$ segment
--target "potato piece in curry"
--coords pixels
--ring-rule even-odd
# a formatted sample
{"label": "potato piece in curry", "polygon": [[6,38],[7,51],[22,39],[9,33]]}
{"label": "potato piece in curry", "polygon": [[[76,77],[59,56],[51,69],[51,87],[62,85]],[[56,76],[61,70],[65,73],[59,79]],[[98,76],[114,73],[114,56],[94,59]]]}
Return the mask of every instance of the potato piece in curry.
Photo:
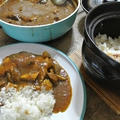
{"label": "potato piece in curry", "polygon": [[51,57],[49,53],[45,51],[42,55],[37,55],[32,53],[26,52],[21,52],[14,54],[11,55],[4,58],[2,63],[0,66],[0,87],[7,87],[9,84],[14,86],[18,88],[19,91],[19,87],[29,85],[34,85],[34,86],[36,90],[41,90],[43,86],[45,88],[43,89],[49,90],[53,89],[54,93],[53,93],[56,100],[56,104],[55,104],[53,112],[57,113],[58,112],[64,112],[67,108],[70,103],[71,98],[72,94],[72,89],[70,84],[70,80],[68,75],[66,71]]}

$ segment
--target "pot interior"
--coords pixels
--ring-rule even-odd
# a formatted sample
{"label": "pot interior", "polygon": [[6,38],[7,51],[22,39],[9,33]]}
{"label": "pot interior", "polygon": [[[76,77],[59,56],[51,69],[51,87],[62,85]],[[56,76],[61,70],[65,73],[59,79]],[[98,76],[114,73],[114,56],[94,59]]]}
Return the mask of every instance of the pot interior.
{"label": "pot interior", "polygon": [[92,39],[94,42],[94,38],[100,33],[101,34],[107,34],[107,36],[111,36],[109,37],[115,38],[119,36],[120,36],[120,2],[107,2],[109,3],[105,3],[101,5],[100,5],[94,9],[90,11],[90,12],[87,17],[85,25],[86,25],[86,28],[85,28],[89,35]]}
{"label": "pot interior", "polygon": [[120,35],[120,14],[119,16],[117,15],[110,15],[112,16],[108,16],[101,18],[103,19],[99,19],[98,22],[97,20],[93,27],[92,37],[93,39],[99,34],[106,34],[108,36],[112,37],[113,39],[119,37]]}

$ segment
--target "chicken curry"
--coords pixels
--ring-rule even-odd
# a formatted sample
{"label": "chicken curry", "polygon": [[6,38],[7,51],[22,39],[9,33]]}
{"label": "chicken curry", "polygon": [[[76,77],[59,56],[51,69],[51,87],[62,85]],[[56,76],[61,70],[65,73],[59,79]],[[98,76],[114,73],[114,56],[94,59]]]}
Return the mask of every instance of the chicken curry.
{"label": "chicken curry", "polygon": [[16,88],[19,90],[20,87],[23,87],[27,85],[33,85],[35,89],[36,90],[40,90],[44,87],[45,90],[49,90],[53,89],[54,93],[53,93],[56,100],[56,104],[55,104],[53,112],[57,113],[58,112],[64,112],[67,108],[70,103],[71,98],[72,94],[72,89],[70,84],[70,80],[68,75],[66,71],[58,64],[58,62],[53,59],[48,52],[46,52],[46,51],[41,54],[43,55],[36,55],[32,53],[26,52],[21,52],[14,54],[11,55],[4,58],[2,63],[0,66],[0,88],[5,87],[11,86]]}

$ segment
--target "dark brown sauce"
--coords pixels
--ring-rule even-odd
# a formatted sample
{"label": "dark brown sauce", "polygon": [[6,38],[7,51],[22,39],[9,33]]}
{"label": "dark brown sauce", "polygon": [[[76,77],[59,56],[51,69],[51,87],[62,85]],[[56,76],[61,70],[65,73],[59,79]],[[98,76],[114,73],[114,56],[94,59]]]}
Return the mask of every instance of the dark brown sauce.
{"label": "dark brown sauce", "polygon": [[51,0],[48,0],[47,3],[43,4],[42,5],[39,1],[41,0],[8,0],[5,4],[0,7],[0,19],[1,19],[9,23],[20,25],[25,25],[30,26],[35,25],[39,25],[53,23],[62,19],[66,17],[72,13],[76,8],[77,7],[77,3],[75,2],[76,3],[75,6],[73,5],[68,1],[64,5],[60,6],[56,6]]}
{"label": "dark brown sauce", "polygon": [[72,91],[71,87],[70,82],[71,81],[67,80],[63,82],[59,82],[59,84],[55,87],[54,88],[54,95],[56,100],[56,104],[55,104],[53,112],[57,113],[61,111],[62,112],[63,112],[68,108],[72,95]]}
{"label": "dark brown sauce", "polygon": [[70,103],[72,95],[72,90],[70,82],[70,79],[66,71],[53,59],[51,57],[47,52],[44,52],[43,55],[36,55],[31,53],[25,52],[21,52],[5,57],[7,58],[4,58],[3,62],[0,66],[0,86],[1,88],[5,86],[8,87],[14,87],[18,90],[20,89],[18,88],[24,87],[28,85],[34,85],[35,89],[37,90],[41,90],[41,87],[44,86],[46,90],[51,90],[52,88],[54,92],[53,93],[56,101],[53,112],[56,113],[60,112],[64,112],[68,107]]}

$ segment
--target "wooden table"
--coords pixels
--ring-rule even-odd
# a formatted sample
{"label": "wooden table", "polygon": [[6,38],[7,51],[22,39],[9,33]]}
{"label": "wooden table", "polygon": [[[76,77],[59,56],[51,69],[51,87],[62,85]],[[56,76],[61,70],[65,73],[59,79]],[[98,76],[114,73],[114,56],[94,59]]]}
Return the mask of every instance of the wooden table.
{"label": "wooden table", "polygon": [[[63,36],[58,39],[54,40],[50,42],[45,43],[43,43],[56,48],[62,51],[68,55],[69,55],[78,49],[81,49],[83,40],[83,38],[84,22],[86,14],[83,12],[78,12],[78,15],[76,20],[71,30]],[[90,87],[86,85],[87,93],[87,105],[86,112],[84,120],[120,120],[120,116],[116,115],[104,102]],[[15,40],[14,40],[6,35],[3,31],[4,30],[0,29],[0,46],[2,46],[4,45],[19,42]],[[81,11],[81,8],[80,9]]]}

